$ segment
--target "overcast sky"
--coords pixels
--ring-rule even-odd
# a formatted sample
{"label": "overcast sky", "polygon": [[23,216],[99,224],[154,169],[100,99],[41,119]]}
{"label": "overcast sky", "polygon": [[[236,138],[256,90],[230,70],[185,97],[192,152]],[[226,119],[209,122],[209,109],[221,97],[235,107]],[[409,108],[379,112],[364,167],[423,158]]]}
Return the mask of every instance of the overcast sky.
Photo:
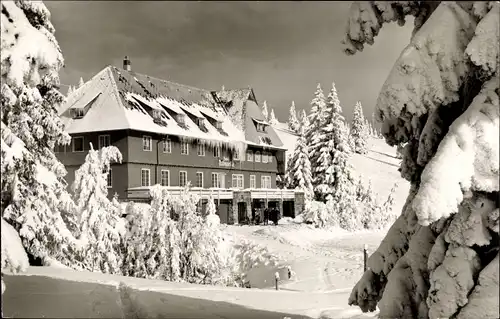
{"label": "overcast sky", "polygon": [[363,103],[365,116],[370,117],[380,89],[392,66],[409,39],[412,22],[403,27],[392,25],[384,27],[373,46],[366,47],[364,51],[353,56],[344,55],[340,42],[343,37],[350,4],[346,2],[210,2],[86,1],[47,1],[46,5],[51,12],[57,38],[65,58],[65,67],[61,73],[61,84],[77,84],[80,76],[86,81],[107,65],[121,66],[124,55],[130,56],[133,71],[184,84],[216,91],[223,85],[227,88],[253,87],[260,105],[265,99],[281,121],[287,120],[290,103],[294,99],[298,109],[309,108],[317,83],[321,83],[326,96],[334,80],[346,118],[350,119],[353,107],[357,99]]}

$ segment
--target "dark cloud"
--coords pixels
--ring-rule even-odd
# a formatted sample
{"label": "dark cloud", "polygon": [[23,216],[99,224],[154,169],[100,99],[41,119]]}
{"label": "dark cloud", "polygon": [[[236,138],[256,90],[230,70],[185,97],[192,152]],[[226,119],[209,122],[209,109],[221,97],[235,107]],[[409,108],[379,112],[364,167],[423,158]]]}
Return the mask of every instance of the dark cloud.
{"label": "dark cloud", "polygon": [[334,80],[346,115],[350,119],[354,103],[359,99],[365,107],[365,112],[371,114],[378,93],[398,54],[408,41],[411,26],[399,27],[392,25],[385,27],[377,39],[375,45],[352,57],[342,54],[340,42],[343,37],[349,6],[349,2],[306,2],[302,1],[284,2],[228,2],[216,1],[204,2],[182,1],[177,2],[145,1],[51,1],[45,3],[52,14],[52,21],[56,29],[56,36],[65,56],[66,66],[61,73],[61,81],[65,84],[76,84],[80,76],[87,80],[108,64],[120,66],[124,55],[130,55],[134,69],[139,72],[206,89],[231,88],[252,86],[256,91],[257,98],[261,101],[266,100],[283,122],[288,116],[288,107],[293,99],[299,108],[309,108],[309,103],[318,81],[327,92]]}

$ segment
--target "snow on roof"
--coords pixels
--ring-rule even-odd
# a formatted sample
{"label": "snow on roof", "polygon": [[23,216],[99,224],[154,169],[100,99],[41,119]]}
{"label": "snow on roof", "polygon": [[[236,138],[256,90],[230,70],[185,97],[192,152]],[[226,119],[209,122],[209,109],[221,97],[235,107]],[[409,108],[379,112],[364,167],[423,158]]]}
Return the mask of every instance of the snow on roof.
{"label": "snow on roof", "polygon": [[[242,111],[243,107],[257,108],[250,112],[254,118],[260,121],[264,121],[259,115],[257,103],[245,103],[251,95],[253,101],[255,97],[251,89],[230,90],[231,94],[221,94],[225,102],[230,101],[229,112],[214,97],[210,91],[191,87],[108,66],[87,82],[78,90],[71,94],[59,112],[61,116],[67,132],[71,134],[79,133],[128,129],[153,133],[178,136],[222,144],[232,148],[252,142],[251,145],[259,145],[258,135],[252,122],[253,131],[247,132],[243,124],[250,115]],[[217,129],[211,121],[203,121],[205,128],[200,128],[200,123],[196,123],[187,115],[182,126],[169,116],[167,109],[178,114],[184,114],[189,113],[195,117],[213,119],[221,122],[221,129]],[[69,111],[69,107],[83,107],[95,99],[83,118],[73,119]],[[161,110],[163,123],[158,124],[148,112],[149,109]],[[269,137],[274,146],[280,147],[282,143],[273,130]]]}
{"label": "snow on roof", "polygon": [[184,114],[184,113],[180,107],[179,105],[180,103],[174,100],[167,97],[158,97],[156,101],[161,104],[164,108],[165,107],[178,114]]}
{"label": "snow on roof", "polygon": [[251,119],[254,120],[256,123],[266,125],[270,125],[268,122],[254,118]]}

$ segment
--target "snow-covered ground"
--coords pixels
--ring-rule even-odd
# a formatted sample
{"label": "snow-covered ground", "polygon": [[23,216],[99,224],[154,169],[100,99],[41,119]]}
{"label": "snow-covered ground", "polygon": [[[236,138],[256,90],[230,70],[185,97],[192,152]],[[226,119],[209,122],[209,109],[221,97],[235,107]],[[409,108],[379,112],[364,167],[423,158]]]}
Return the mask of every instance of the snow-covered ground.
{"label": "snow-covered ground", "polygon": [[[347,299],[351,289],[363,273],[363,248],[366,244],[369,251],[374,251],[379,245],[387,230],[364,230],[351,233],[341,229],[317,229],[310,225],[292,224],[273,226],[226,226],[225,233],[235,238],[250,239],[268,248],[271,252],[279,255],[285,261],[275,269],[262,268],[254,269],[248,274],[252,287],[274,289],[274,272],[278,270],[282,279],[279,286],[281,290],[301,292],[335,294],[335,299],[332,303],[344,305],[333,309],[324,309],[324,318],[353,318],[362,314],[358,308],[347,306]],[[401,178],[398,169],[400,160],[396,158],[396,149],[388,146],[382,139],[371,139],[369,143],[370,150],[366,155],[354,154],[351,158],[351,163],[366,183],[371,180],[373,189],[379,196],[381,200],[385,200],[394,184],[399,183],[395,194],[394,211],[399,215],[408,194],[409,183]],[[286,280],[286,266],[291,266],[294,274],[290,280]],[[375,314],[364,314],[369,317]]]}
{"label": "snow-covered ground", "polygon": [[[29,268],[27,276],[22,276],[22,291],[16,292],[19,281],[11,277],[7,278],[6,300],[19,304],[15,308],[12,303],[6,310],[18,311],[25,308],[21,296],[29,295],[25,301],[43,308],[50,304],[48,299],[42,302],[39,298],[50,291],[50,284],[58,291],[63,283],[50,281],[54,278],[86,283],[92,291],[98,289],[110,300],[119,299],[121,303],[130,300],[115,292],[117,287],[124,283],[130,291],[134,310],[154,316],[166,303],[170,307],[168,314],[183,318],[191,317],[203,314],[205,318],[218,318],[225,316],[272,318],[374,318],[376,313],[362,314],[358,307],[348,307],[347,302],[351,289],[363,273],[363,246],[367,244],[369,251],[376,250],[386,230],[349,232],[341,229],[317,229],[310,225],[290,223],[276,226],[224,226],[224,232],[230,241],[240,238],[253,241],[266,247],[272,253],[279,255],[283,261],[278,267],[264,266],[252,269],[248,275],[253,289],[226,288],[175,283],[80,272],[53,267],[39,268]],[[397,170],[399,160],[395,158],[395,149],[387,146],[383,140],[374,139],[370,142],[371,150],[365,155],[353,154],[352,163],[356,171],[361,173],[366,181],[371,180],[375,191],[385,200],[394,182],[400,183],[395,198],[395,210],[399,213],[407,195],[409,184],[401,179]],[[82,313],[93,314],[95,301],[89,297],[87,308],[80,306]],[[278,270],[280,274],[279,292],[274,290],[274,274]],[[294,275],[288,280],[286,266],[291,266]],[[96,283],[110,285],[116,288],[95,288]],[[98,312],[103,313],[112,311],[107,309]],[[47,309],[45,315],[54,314]],[[28,285],[33,292],[25,290]]]}

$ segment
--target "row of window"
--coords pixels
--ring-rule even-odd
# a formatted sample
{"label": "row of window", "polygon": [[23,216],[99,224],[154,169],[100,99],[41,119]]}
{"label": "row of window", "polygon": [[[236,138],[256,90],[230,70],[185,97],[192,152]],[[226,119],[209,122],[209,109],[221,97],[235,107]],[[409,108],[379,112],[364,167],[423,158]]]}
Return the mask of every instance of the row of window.
{"label": "row of window", "polygon": [[[254,153],[253,151],[247,151],[247,161],[252,162],[252,161],[266,163],[272,163],[272,155],[268,153],[264,152],[262,153],[258,151]],[[152,138],[149,136],[143,136],[143,151],[152,151]],[[163,153],[171,153],[172,149],[171,140],[167,138],[163,142]],[[181,155],[189,155],[189,142],[181,142]],[[197,156],[206,156],[205,148],[205,144],[197,144]],[[215,146],[213,156],[217,158],[221,158],[221,148]],[[241,160],[238,150],[233,155],[233,160]],[[223,158],[227,160],[230,159],[228,155],[224,153]]]}
{"label": "row of window", "polygon": [[[216,188],[225,188],[225,174],[215,172],[211,174],[211,187]],[[244,188],[244,174],[232,174],[231,188]],[[141,186],[151,186],[151,170],[143,168],[141,171]],[[170,170],[160,170],[160,186],[170,186]],[[196,187],[204,188],[204,183],[203,172],[196,172],[195,182],[193,186]],[[188,183],[187,175],[187,171],[179,171],[179,186],[184,187]],[[271,176],[261,176],[261,188],[265,188],[267,189],[271,188]],[[250,188],[257,188],[255,175],[250,175]]]}
{"label": "row of window", "polygon": [[[256,151],[255,153],[252,151],[247,151],[246,158],[247,161],[252,162],[272,163],[273,159],[272,155],[268,153]],[[74,152],[84,152],[84,137],[73,137],[72,150]],[[110,135],[99,135],[98,140],[98,146],[99,148],[110,146]],[[149,136],[143,136],[143,151],[152,151],[152,138]],[[172,153],[172,145],[171,140],[167,138],[163,142],[163,153]],[[181,155],[189,155],[189,143],[185,142],[181,142]],[[197,156],[206,156],[204,144],[197,144]],[[213,155],[217,158],[221,158],[221,148],[215,146]],[[233,156],[233,160],[240,160],[240,156],[238,151],[236,151]],[[226,153],[222,156],[226,160],[230,159]]]}

